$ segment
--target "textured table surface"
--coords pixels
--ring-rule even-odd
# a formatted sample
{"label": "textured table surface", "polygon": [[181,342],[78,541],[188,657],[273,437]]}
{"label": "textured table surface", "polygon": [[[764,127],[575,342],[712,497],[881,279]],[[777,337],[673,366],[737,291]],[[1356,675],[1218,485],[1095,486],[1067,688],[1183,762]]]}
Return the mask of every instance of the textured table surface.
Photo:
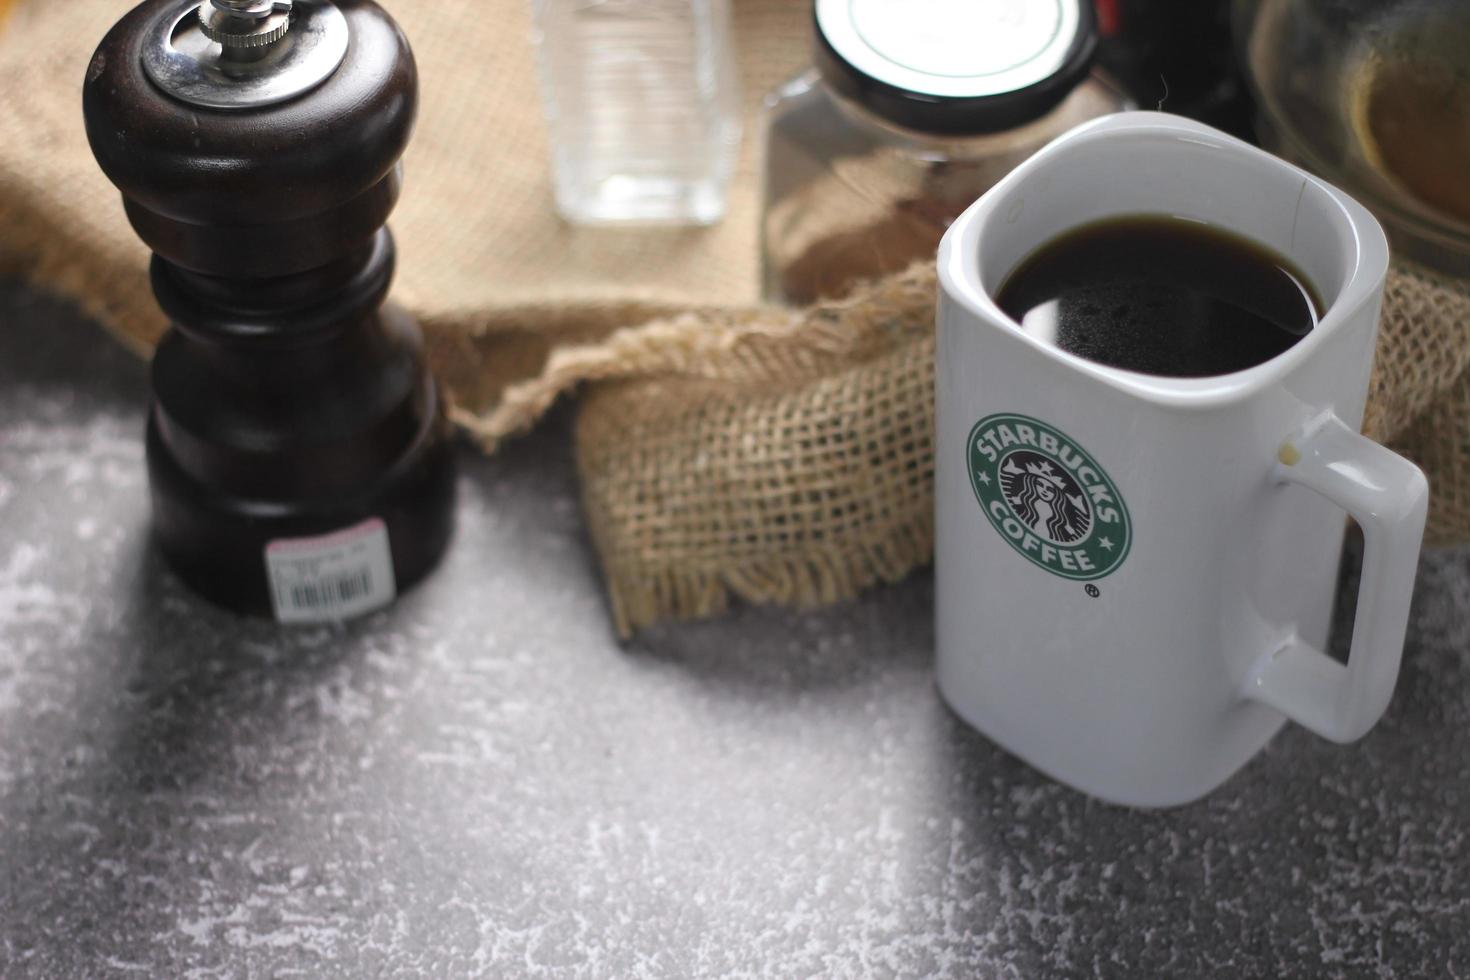
{"label": "textured table surface", "polygon": [[215,611],[181,588],[149,548],[141,439],[147,372],[70,309],[0,283],[0,977],[812,977],[1470,976],[1470,551],[1437,552],[1423,561],[1404,671],[1387,717],[1361,744],[1339,748],[1293,728],[1206,802],[1146,813],[1099,804],[1048,781],[963,727],[939,704],[932,685],[931,583],[926,575],[826,612],[745,609],[717,622],[657,628],[623,648],[613,640],[579,513],[564,417],[491,460],[465,451],[459,535],[443,569],[389,610],[343,627],[282,629]]}

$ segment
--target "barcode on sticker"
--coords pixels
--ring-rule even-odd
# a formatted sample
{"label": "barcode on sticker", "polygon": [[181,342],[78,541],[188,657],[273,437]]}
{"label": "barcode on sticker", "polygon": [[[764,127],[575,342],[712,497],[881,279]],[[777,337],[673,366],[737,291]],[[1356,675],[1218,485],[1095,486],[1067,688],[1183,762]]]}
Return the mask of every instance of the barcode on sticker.
{"label": "barcode on sticker", "polygon": [[372,589],[372,573],[365,569],[360,573],[334,581],[322,583],[314,582],[291,587],[291,603],[299,608],[312,608],[333,607],[347,604],[362,596],[370,594]]}
{"label": "barcode on sticker", "polygon": [[376,609],[392,601],[397,594],[386,527],[380,519],[375,518],[330,534],[306,538],[277,539],[268,543],[264,552],[276,620],[286,623],[318,622],[348,618]]}

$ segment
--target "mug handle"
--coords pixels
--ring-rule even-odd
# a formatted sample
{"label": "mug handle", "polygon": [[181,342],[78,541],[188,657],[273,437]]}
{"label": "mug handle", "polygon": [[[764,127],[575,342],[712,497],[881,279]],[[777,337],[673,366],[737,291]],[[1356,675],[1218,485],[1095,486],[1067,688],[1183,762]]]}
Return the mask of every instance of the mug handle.
{"label": "mug handle", "polygon": [[1344,666],[1294,635],[1278,649],[1261,656],[1246,674],[1241,694],[1276,708],[1297,723],[1335,742],[1350,742],[1364,735],[1384,713],[1393,691],[1401,658],[1428,503],[1428,483],[1419,467],[1364,436],[1330,412],[1315,419],[1281,445],[1272,473],[1274,481],[1303,485],[1342,507],[1362,527],[1364,556],[1348,664]]}

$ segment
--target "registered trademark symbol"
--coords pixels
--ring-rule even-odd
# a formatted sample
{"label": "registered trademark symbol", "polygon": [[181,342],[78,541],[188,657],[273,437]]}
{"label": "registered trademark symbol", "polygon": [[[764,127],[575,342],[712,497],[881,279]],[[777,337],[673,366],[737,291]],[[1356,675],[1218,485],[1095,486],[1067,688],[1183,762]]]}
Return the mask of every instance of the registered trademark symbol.
{"label": "registered trademark symbol", "polygon": [[1096,598],[1100,596],[1100,591],[1096,585],[1088,584],[1085,588],[1086,594],[1092,598]]}

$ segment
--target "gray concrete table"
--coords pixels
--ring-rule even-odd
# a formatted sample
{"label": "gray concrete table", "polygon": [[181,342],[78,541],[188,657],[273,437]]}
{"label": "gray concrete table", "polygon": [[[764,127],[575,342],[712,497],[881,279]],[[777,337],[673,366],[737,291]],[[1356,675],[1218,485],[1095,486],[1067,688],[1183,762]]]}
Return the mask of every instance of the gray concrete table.
{"label": "gray concrete table", "polygon": [[1403,674],[1387,718],[1361,743],[1344,749],[1292,728],[1206,802],[1159,813],[1103,806],[1046,780],[956,722],[932,690],[931,582],[926,575],[825,612],[745,609],[719,621],[653,629],[625,648],[614,642],[579,512],[564,416],[490,460],[466,450],[458,538],[442,570],[390,609],[346,626],[287,629],[222,613],[184,591],[149,548],[141,440],[146,370],[67,307],[0,285],[0,977],[823,977],[1470,976],[1470,552],[1440,552],[1424,560]]}

